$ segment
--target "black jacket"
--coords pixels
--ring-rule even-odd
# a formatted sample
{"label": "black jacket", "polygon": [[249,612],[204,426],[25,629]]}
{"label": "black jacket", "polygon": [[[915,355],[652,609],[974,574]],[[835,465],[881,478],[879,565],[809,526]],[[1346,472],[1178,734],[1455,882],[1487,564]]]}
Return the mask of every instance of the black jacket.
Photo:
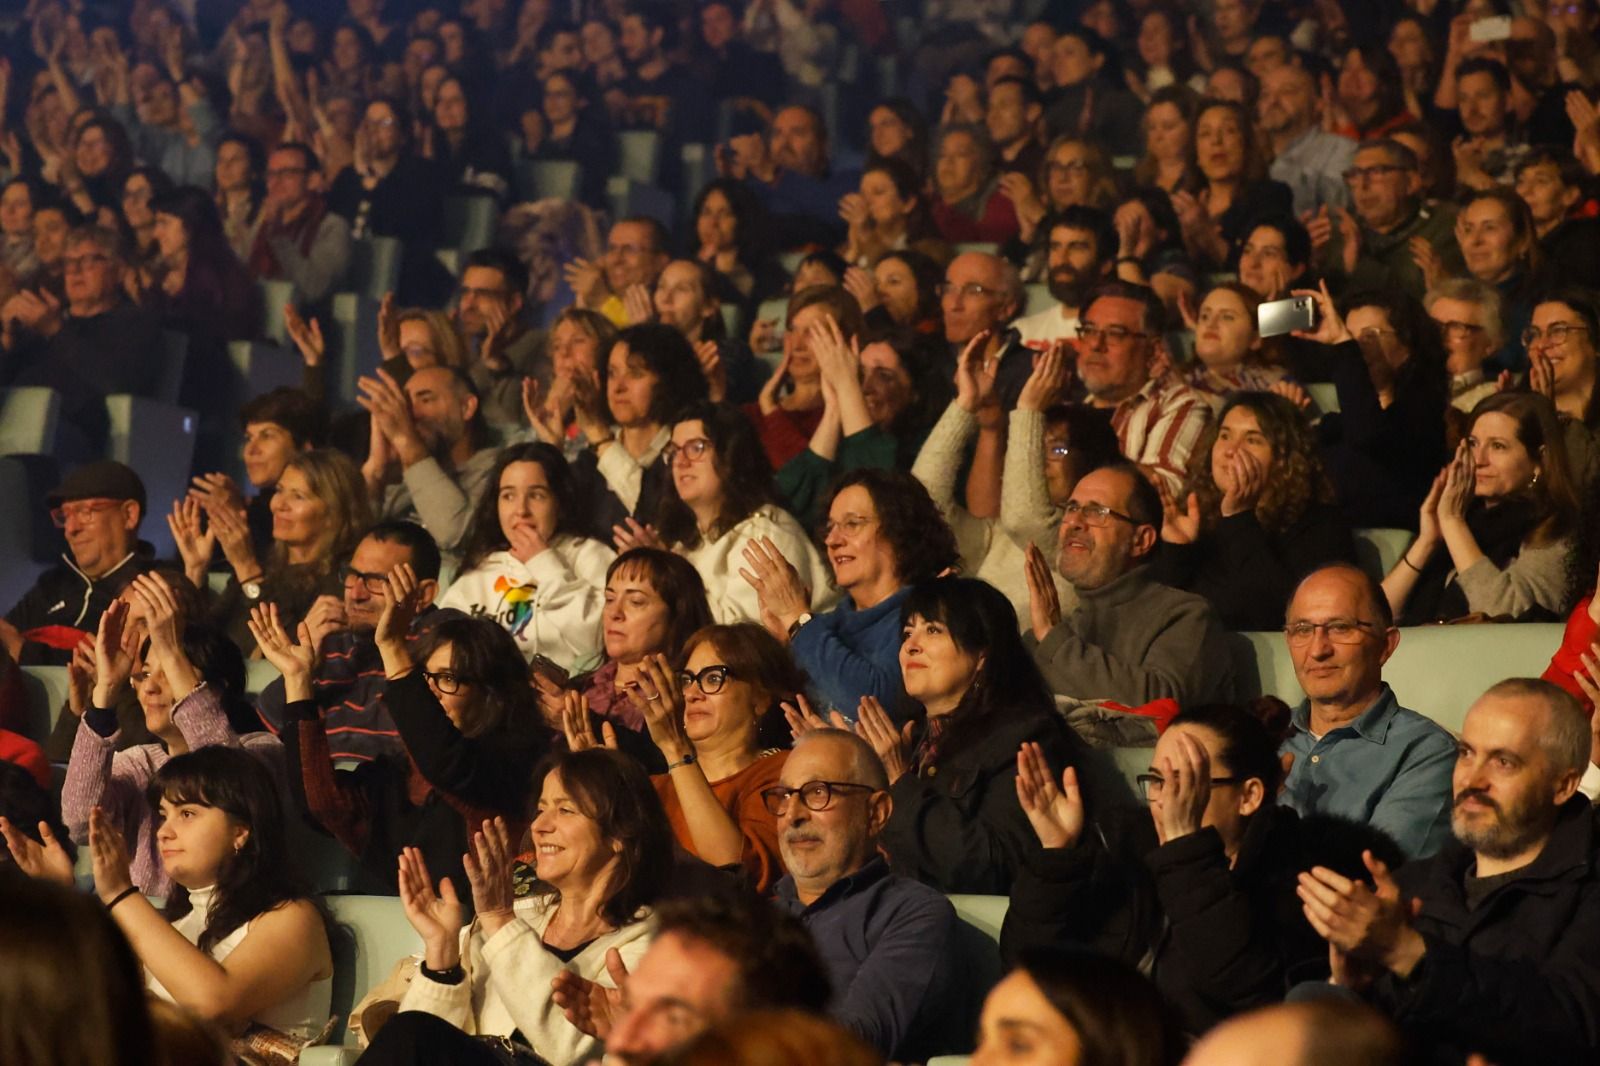
{"label": "black jacket", "polygon": [[[934,759],[920,774],[909,770],[892,785],[893,812],[879,840],[896,874],[924,882],[948,893],[1007,894],[1026,850],[1037,847],[1035,835],[1017,799],[1015,784],[1017,751],[1024,740],[1039,742],[1050,765],[1059,771],[1067,766],[1085,767],[1090,754],[1086,744],[1051,710],[1029,710],[995,721],[979,741]],[[1091,786],[1087,802],[1092,808],[1104,792]]]}
{"label": "black jacket", "polygon": [[1148,811],[1129,812],[1115,819],[1097,819],[1075,848],[1032,849],[1015,885],[1002,933],[1002,955],[1009,961],[1028,948],[1089,946],[1148,970],[1188,1033],[1198,1034],[1235,1013],[1280,1000],[1295,982],[1327,978],[1328,947],[1305,920],[1296,892],[1298,873],[1317,864],[1354,876],[1364,873],[1363,847],[1399,862],[1398,849],[1379,832],[1339,819],[1321,816],[1302,819],[1290,808],[1270,806],[1249,822],[1234,865],[1230,869],[1220,836],[1212,828],[1159,846]]}
{"label": "black jacket", "polygon": [[33,586],[5,615],[6,619],[26,636],[30,631],[39,631],[39,639],[29,639],[23,646],[21,665],[66,665],[71,658],[72,635],[93,637],[97,630],[101,614],[134,578],[152,568],[155,561],[152,545],[139,540],[127,558],[111,571],[92,580],[75,565],[69,554],[62,554],[60,563],[42,573]]}
{"label": "black jacket", "polygon": [[1581,794],[1567,802],[1543,851],[1518,877],[1495,888],[1473,909],[1466,903],[1465,878],[1476,867],[1473,853],[1453,839],[1431,858],[1414,863],[1396,874],[1403,893],[1422,902],[1416,926],[1428,945],[1425,957],[1407,980],[1387,975],[1374,986],[1372,997],[1419,1042],[1434,1049],[1430,1061],[1460,1064],[1468,1052],[1480,1052],[1497,1065],[1600,1062],[1600,867],[1597,862],[1596,812]]}

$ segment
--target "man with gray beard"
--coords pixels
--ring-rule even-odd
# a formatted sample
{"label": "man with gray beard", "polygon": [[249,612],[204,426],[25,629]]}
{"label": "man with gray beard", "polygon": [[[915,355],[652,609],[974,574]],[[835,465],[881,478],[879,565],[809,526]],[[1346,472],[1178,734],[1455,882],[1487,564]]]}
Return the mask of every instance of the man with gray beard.
{"label": "man with gray beard", "polygon": [[1430,1061],[1459,1063],[1470,1052],[1501,1065],[1596,1061],[1600,1054],[1600,866],[1594,809],[1577,788],[1590,757],[1590,726],[1581,707],[1569,694],[1542,680],[1511,679],[1495,685],[1473,705],[1464,721],[1453,778],[1452,840],[1434,857],[1409,864],[1393,875],[1368,853],[1366,858],[1375,888],[1318,866],[1301,875],[1299,891],[1308,921],[1329,941],[1334,983],[1358,992],[1394,1018],[1419,1047],[1434,1048]]}
{"label": "man with gray beard", "polygon": [[868,742],[843,729],[819,729],[802,735],[787,758],[778,785],[762,791],[763,802],[778,819],[779,848],[788,873],[775,887],[777,906],[799,917],[812,936],[835,989],[829,1016],[895,1061],[920,1062],[933,1055],[968,1050],[984,989],[976,988],[958,950],[958,920],[949,901],[933,887],[891,874],[875,843],[894,806],[883,767]]}

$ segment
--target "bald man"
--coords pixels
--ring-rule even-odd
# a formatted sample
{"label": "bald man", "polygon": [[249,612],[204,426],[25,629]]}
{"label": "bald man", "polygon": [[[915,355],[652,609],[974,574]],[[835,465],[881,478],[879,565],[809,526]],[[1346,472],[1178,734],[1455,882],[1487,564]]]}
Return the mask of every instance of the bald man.
{"label": "bald man", "polygon": [[1402,1066],[1407,1061],[1400,1035],[1379,1013],[1352,1000],[1320,999],[1272,1006],[1252,1011],[1219,1025],[1195,1045],[1182,1066]]}

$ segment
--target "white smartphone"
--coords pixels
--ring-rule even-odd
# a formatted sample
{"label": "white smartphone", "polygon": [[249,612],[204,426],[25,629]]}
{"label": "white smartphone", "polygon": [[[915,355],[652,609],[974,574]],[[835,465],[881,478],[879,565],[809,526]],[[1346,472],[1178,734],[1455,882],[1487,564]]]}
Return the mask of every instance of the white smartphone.
{"label": "white smartphone", "polygon": [[1475,20],[1470,24],[1469,39],[1474,42],[1494,42],[1508,40],[1511,36],[1512,19],[1508,16],[1495,16]]}
{"label": "white smartphone", "polygon": [[1317,302],[1311,297],[1302,296],[1261,303],[1258,308],[1258,333],[1263,338],[1287,334],[1297,331],[1312,331],[1315,327]]}

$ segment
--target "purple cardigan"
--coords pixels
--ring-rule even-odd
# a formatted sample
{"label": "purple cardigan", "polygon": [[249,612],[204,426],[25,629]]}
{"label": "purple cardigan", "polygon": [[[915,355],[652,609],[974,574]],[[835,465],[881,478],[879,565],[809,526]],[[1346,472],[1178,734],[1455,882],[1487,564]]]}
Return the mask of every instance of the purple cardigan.
{"label": "purple cardigan", "polygon": [[[90,811],[97,805],[110,815],[130,845],[132,882],[146,895],[167,896],[171,884],[160,860],[156,837],[157,822],[144,794],[156,773],[171,757],[163,745],[156,743],[115,750],[121,731],[105,738],[80,719],[62,790],[60,810],[74,842],[87,844]],[[277,738],[267,733],[250,733],[241,738],[231,730],[219,697],[210,686],[203,684],[177,703],[171,718],[191,750],[216,745],[243,748],[262,760],[277,781],[283,782],[283,750]]]}

